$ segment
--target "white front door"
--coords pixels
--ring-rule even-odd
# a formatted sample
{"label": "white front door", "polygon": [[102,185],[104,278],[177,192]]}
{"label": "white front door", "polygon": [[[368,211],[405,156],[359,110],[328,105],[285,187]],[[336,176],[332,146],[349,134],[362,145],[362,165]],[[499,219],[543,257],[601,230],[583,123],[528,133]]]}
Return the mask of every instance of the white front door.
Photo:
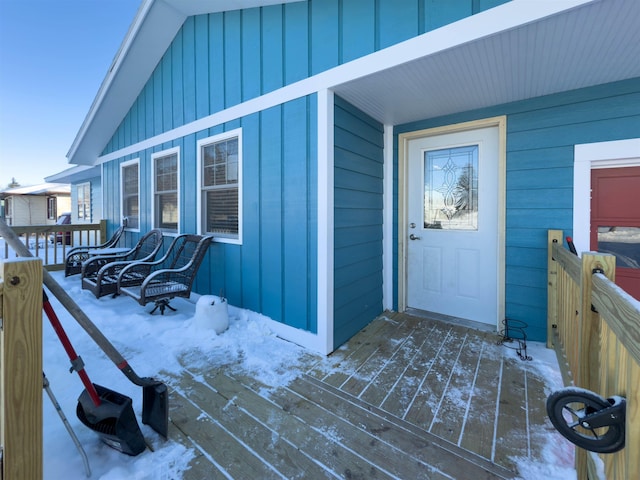
{"label": "white front door", "polygon": [[494,325],[498,323],[499,285],[499,212],[501,183],[499,179],[499,131],[497,126],[416,138],[408,141],[407,174],[407,307],[428,311]]}

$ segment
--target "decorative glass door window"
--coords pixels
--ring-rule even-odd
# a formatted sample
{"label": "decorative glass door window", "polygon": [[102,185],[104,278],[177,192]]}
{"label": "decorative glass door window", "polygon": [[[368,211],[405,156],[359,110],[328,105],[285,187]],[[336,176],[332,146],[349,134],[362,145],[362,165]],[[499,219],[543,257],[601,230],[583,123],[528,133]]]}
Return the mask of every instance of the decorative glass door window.
{"label": "decorative glass door window", "polygon": [[478,145],[467,146],[429,151],[424,151],[424,228],[454,230],[478,230]]}

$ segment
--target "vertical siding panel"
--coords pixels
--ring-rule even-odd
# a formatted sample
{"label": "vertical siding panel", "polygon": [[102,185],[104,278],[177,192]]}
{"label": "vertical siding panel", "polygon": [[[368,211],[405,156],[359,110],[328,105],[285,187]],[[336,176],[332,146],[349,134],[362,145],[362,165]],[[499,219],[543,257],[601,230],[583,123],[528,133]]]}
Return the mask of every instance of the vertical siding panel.
{"label": "vertical siding panel", "polygon": [[209,67],[208,63],[209,57],[209,24],[207,15],[200,15],[195,17],[194,59],[195,65],[195,111],[196,118],[201,118],[209,114]]}
{"label": "vertical siding panel", "polygon": [[153,82],[154,112],[153,135],[157,135],[163,132],[164,115],[163,100],[163,73],[162,60],[154,72]]}
{"label": "vertical siding panel", "polygon": [[144,88],[145,96],[145,114],[144,137],[148,138],[154,135],[154,123],[155,119],[154,110],[154,73],[152,75]]}
{"label": "vertical siding panel", "polygon": [[136,141],[135,134],[137,131],[137,111],[138,109],[137,102],[134,102],[126,118],[124,133],[125,131],[124,142],[123,146],[129,145]]}
{"label": "vertical siding panel", "polygon": [[210,105],[210,113],[214,113],[225,109],[225,76],[224,31],[223,14],[219,13],[209,15],[209,73],[210,95],[209,101]]}
{"label": "vertical siding panel", "polygon": [[286,324],[298,328],[307,329],[307,273],[306,268],[308,259],[307,242],[307,155],[307,106],[306,97],[284,104],[283,158],[283,248],[286,253],[284,257],[284,294],[285,306],[284,319]]}
{"label": "vertical siding panel", "polygon": [[379,0],[379,43],[378,48],[383,49],[389,46],[411,38],[419,34],[419,17],[418,0]]}
{"label": "vertical siding panel", "polygon": [[425,16],[424,23],[427,31],[433,30],[442,26],[456,21],[471,15],[473,13],[472,8],[472,0],[426,0],[425,11]]}
{"label": "vertical siding panel", "polygon": [[171,85],[170,89],[172,105],[171,109],[172,115],[172,129],[184,124],[184,92],[183,69],[183,30],[180,30],[174,40],[170,48],[171,54],[170,68],[171,74]]}
{"label": "vertical siding panel", "polygon": [[311,54],[311,74],[313,75],[333,67],[339,64],[340,35],[339,12],[340,0],[326,0],[323,2],[311,2]]}
{"label": "vertical siding panel", "polygon": [[141,206],[140,211],[143,212],[144,221],[146,225],[146,231],[151,230],[153,223],[151,216],[152,206],[153,200],[152,195],[153,189],[152,170],[153,168],[151,158],[152,153],[160,149],[153,148],[145,149],[144,156],[144,168],[141,168],[140,178],[141,190],[141,203],[144,207]]}
{"label": "vertical siding panel", "polygon": [[284,5],[284,32],[285,42],[284,46],[285,72],[285,83],[289,84],[303,79],[309,76],[309,49],[308,26],[308,6],[307,2],[297,2]]}
{"label": "vertical siding panel", "polygon": [[511,0],[479,0],[479,11],[484,11],[491,8],[498,6],[505,3]]}
{"label": "vertical siding panel", "polygon": [[284,68],[283,24],[282,21],[283,13],[281,4],[262,8],[262,79],[263,93],[269,92],[281,87],[284,85],[284,78],[283,74]]}
{"label": "vertical siding panel", "polygon": [[183,138],[183,141],[180,150],[180,158],[181,162],[180,169],[180,197],[181,233],[193,233],[197,231],[197,218],[194,214],[197,210],[197,198],[198,190],[196,176],[197,163],[196,158],[197,153],[196,142],[196,135],[192,134]]}
{"label": "vertical siding panel", "polygon": [[240,10],[227,12],[224,15],[224,65],[225,107],[227,108],[242,102],[242,60]]}
{"label": "vertical siding panel", "polygon": [[308,219],[307,248],[308,252],[307,259],[307,277],[308,287],[307,316],[308,320],[307,327],[311,332],[317,333],[318,329],[317,313],[318,261],[317,241],[318,233],[317,223],[318,203],[317,195],[318,179],[317,138],[317,95],[312,95],[307,98],[308,120],[309,124],[308,133],[308,162],[307,181],[308,197],[307,213]]}
{"label": "vertical siding panel", "polygon": [[165,54],[161,62],[161,68],[162,82],[161,87],[162,109],[162,128],[159,133],[169,130],[173,128],[173,113],[172,68],[171,58],[172,52],[171,47]]}
{"label": "vertical siding panel", "polygon": [[258,96],[262,93],[261,80],[261,47],[260,43],[261,37],[260,10],[255,8],[242,11],[242,100],[244,101]]}
{"label": "vertical siding panel", "polygon": [[260,276],[261,272],[260,259],[262,255],[260,240],[260,175],[260,117],[258,113],[242,119],[243,149],[242,161],[243,181],[243,211],[242,218],[243,224],[242,267],[242,279],[243,303],[244,307],[254,311],[261,311],[260,294]]}
{"label": "vertical siding panel", "polygon": [[282,107],[274,107],[261,113],[261,121],[260,154],[261,158],[260,197],[261,208],[260,215],[261,237],[262,262],[261,277],[261,302],[264,314],[271,318],[279,320],[283,318],[283,256],[282,237],[283,233],[282,216],[282,167],[281,163],[282,153]]}
{"label": "vertical siding panel", "polygon": [[137,101],[138,103],[138,108],[137,131],[137,141],[143,141],[146,137],[146,131],[145,133],[146,125],[146,114],[147,116],[146,107],[146,88],[143,88]]}
{"label": "vertical siding panel", "polygon": [[195,17],[188,17],[182,28],[182,87],[183,109],[184,116],[181,123],[189,123],[196,119],[196,80],[195,25]]}
{"label": "vertical siding panel", "polygon": [[375,10],[376,0],[350,0],[342,2],[342,24],[341,28],[342,42],[342,62],[346,63],[356,58],[366,55],[375,51]]}

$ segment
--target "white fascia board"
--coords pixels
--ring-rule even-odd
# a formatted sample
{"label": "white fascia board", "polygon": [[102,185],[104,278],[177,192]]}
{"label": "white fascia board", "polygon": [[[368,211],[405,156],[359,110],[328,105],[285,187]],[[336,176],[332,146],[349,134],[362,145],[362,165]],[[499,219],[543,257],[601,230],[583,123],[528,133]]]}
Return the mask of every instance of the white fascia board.
{"label": "white fascia board", "polygon": [[469,17],[334,68],[266,94],[197,120],[98,158],[97,163],[109,161],[169,141],[251,114],[327,89],[333,89],[341,85],[420,58],[442,52],[452,48],[533,22],[554,14],[599,0],[566,0],[562,1],[542,0],[513,0],[502,5]]}

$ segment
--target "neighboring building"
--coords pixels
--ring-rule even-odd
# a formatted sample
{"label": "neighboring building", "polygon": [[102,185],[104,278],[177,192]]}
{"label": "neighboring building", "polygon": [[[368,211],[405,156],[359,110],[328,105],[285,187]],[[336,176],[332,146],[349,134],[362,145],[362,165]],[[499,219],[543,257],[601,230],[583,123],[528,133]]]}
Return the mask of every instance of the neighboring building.
{"label": "neighboring building", "polygon": [[526,322],[529,339],[546,339],[547,229],[558,228],[573,236],[579,250],[589,250],[589,190],[591,169],[604,166],[624,168],[640,164],[640,3],[636,0],[511,0],[406,0],[218,1],[144,0],[68,154],[70,164],[101,167],[103,214],[113,231],[125,215],[139,220],[127,233],[130,242],[152,228],[162,228],[168,237],[183,232],[211,233],[217,239],[198,275],[195,292],[226,295],[230,303],[271,317],[275,333],[319,352],[329,353],[386,309],[416,309],[479,322],[495,331],[506,317]]}
{"label": "neighboring building", "polygon": [[71,207],[68,211],[72,214],[71,218],[73,224],[92,223],[97,223],[103,218],[102,213],[102,195],[101,172],[100,167],[92,167],[81,166],[70,168],[62,172],[45,178],[46,181],[67,183],[70,184],[70,203]]}
{"label": "neighboring building", "polygon": [[0,192],[4,205],[4,217],[7,224],[15,226],[46,225],[55,224],[59,215],[70,210],[70,187],[65,185],[46,183],[34,186],[10,188]]}

